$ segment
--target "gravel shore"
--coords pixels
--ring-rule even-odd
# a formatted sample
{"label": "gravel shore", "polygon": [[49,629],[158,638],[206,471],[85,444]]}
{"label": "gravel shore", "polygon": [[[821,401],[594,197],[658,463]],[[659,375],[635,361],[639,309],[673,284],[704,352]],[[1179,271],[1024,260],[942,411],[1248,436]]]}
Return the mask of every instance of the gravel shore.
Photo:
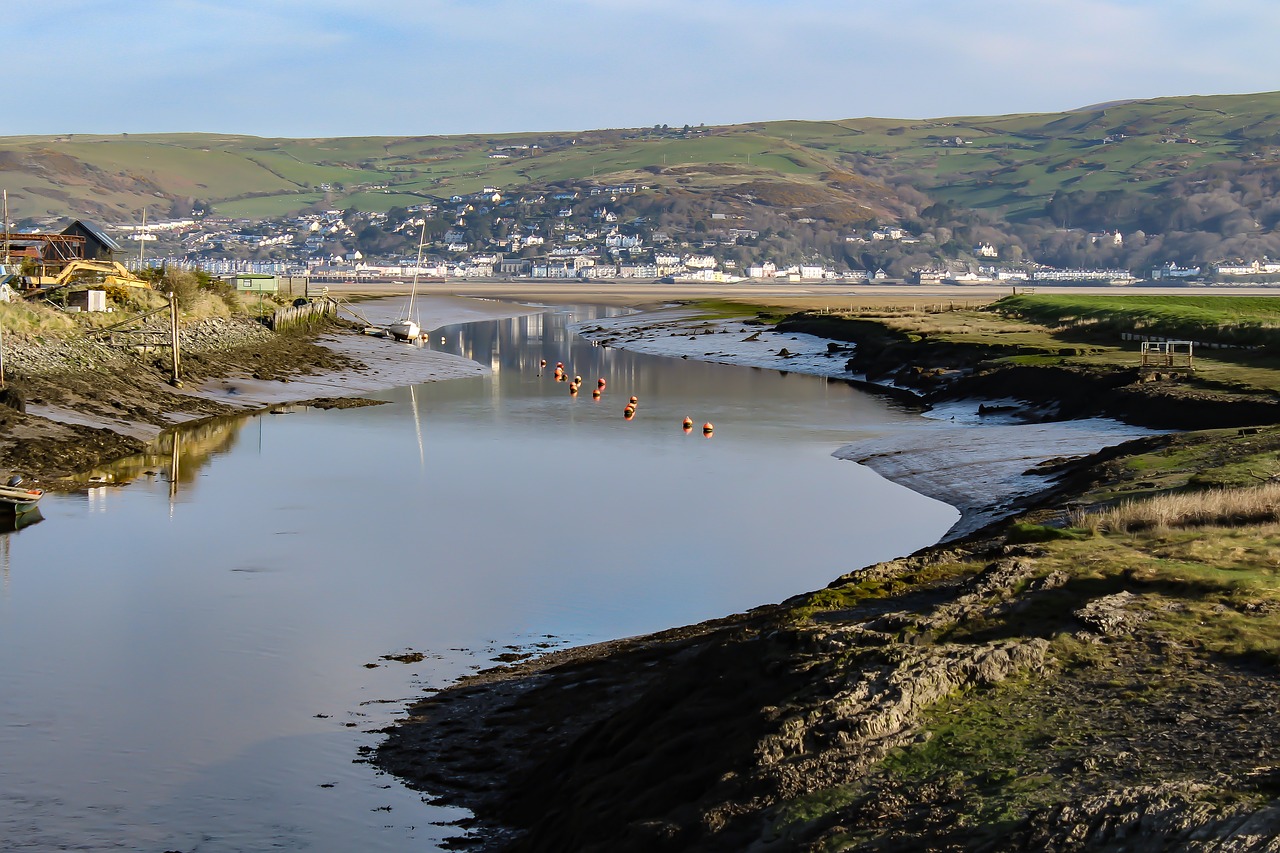
{"label": "gravel shore", "polygon": [[[349,398],[402,385],[485,374],[489,369],[468,359],[363,334],[364,325],[338,319],[304,330],[276,334],[250,318],[214,318],[186,324],[180,329],[181,387],[171,385],[171,357],[168,348],[140,349],[114,347],[92,337],[7,336],[4,342],[7,406],[0,405],[0,473],[16,473],[46,488],[75,489],[86,485],[84,471],[107,461],[137,453],[164,430],[178,424],[315,398]],[[514,304],[431,297],[420,301],[424,328],[481,319],[516,316],[535,310]],[[397,311],[398,299],[368,304],[361,306],[375,322],[382,313]]]}

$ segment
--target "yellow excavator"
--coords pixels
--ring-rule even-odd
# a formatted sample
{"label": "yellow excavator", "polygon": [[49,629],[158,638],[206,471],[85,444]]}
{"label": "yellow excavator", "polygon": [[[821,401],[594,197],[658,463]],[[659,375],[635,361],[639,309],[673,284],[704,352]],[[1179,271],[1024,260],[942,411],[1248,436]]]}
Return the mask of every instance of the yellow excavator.
{"label": "yellow excavator", "polygon": [[120,286],[140,288],[149,288],[150,284],[145,280],[137,277],[119,262],[107,261],[74,260],[69,263],[55,276],[27,276],[27,286],[32,291],[43,294],[69,287],[99,284],[110,286]]}

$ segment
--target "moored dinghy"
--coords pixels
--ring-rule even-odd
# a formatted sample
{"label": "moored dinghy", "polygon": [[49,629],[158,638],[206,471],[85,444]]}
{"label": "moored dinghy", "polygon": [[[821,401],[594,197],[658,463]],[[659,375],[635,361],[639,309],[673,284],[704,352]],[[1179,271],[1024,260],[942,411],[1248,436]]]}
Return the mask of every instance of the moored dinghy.
{"label": "moored dinghy", "polygon": [[0,511],[5,511],[20,514],[34,510],[43,495],[43,490],[36,488],[28,488],[22,485],[22,477],[14,475],[5,485],[0,485]]}

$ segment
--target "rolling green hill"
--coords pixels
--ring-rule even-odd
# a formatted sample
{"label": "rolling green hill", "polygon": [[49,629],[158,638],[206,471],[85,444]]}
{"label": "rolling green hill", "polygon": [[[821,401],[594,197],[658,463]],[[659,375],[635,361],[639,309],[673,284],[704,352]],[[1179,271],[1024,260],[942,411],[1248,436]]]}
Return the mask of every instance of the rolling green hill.
{"label": "rolling green hill", "polygon": [[1168,98],[1105,105],[1066,113],[944,118],[916,121],[870,118],[828,122],[786,121],[683,130],[648,129],[484,136],[389,138],[275,139],[208,134],[30,137],[0,137],[0,187],[8,190],[13,218],[82,214],[108,222],[137,220],[146,205],[154,216],[181,213],[197,202],[225,215],[253,218],[282,215],[314,205],[382,211],[423,199],[475,192],[487,184],[512,189],[592,179],[599,183],[641,183],[782,205],[844,208],[843,218],[899,215],[904,208],[896,189],[903,181],[934,198],[968,208],[989,209],[1013,219],[1041,213],[1056,191],[1158,193],[1169,181],[1226,160],[1275,164],[1280,137],[1280,92],[1246,95]]}

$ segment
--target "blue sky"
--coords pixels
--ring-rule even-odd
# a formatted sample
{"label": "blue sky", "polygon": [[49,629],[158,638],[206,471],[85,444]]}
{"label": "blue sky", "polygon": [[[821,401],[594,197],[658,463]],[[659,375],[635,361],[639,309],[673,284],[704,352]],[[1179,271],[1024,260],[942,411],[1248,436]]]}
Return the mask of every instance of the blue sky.
{"label": "blue sky", "polygon": [[202,131],[278,136],[411,135],[555,130],[877,116],[909,118],[1056,111],[1114,99],[1280,90],[1280,53],[1271,45],[1280,26],[1280,5],[1271,0],[969,0],[874,0],[353,0],[44,0],[6,8],[5,56],[11,79],[48,86],[47,95],[28,88],[10,101],[0,134]]}

